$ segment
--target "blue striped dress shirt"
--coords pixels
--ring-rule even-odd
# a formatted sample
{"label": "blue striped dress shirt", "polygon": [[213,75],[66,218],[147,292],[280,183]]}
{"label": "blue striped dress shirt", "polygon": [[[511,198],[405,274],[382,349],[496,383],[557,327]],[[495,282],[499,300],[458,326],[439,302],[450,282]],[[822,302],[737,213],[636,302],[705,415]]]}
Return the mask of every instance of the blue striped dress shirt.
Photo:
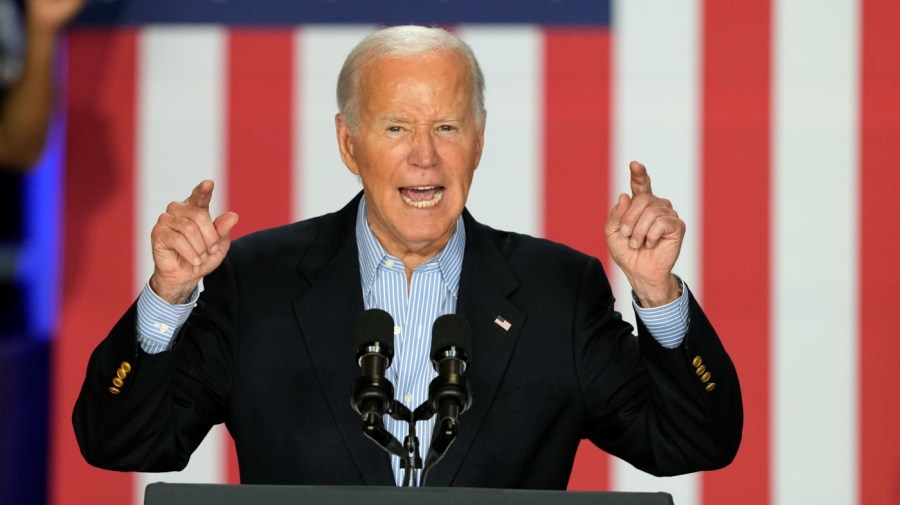
{"label": "blue striped dress shirt", "polygon": [[[364,197],[359,205],[356,230],[364,305],[366,309],[375,308],[387,311],[394,319],[394,333],[395,343],[394,363],[387,369],[386,376],[395,387],[396,399],[412,410],[427,400],[429,383],[437,375],[430,360],[432,325],[440,315],[455,313],[465,242],[464,224],[461,215],[457,220],[456,227],[447,244],[438,255],[415,268],[408,291],[405,267],[400,260],[387,254],[367,224]],[[435,417],[416,423],[416,432],[423,460],[429,448]],[[407,423],[385,416],[385,426],[401,443],[407,435]],[[403,473],[398,456],[391,456],[396,485],[402,485]]]}

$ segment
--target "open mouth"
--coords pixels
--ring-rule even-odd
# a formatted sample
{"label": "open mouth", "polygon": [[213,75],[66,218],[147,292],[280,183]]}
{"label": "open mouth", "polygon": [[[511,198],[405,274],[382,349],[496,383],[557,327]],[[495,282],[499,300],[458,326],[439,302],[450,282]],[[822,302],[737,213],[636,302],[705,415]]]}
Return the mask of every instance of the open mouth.
{"label": "open mouth", "polygon": [[438,204],[442,198],[444,190],[443,186],[422,186],[418,187],[412,187],[400,188],[400,194],[406,204],[413,207],[421,209],[429,208]]}

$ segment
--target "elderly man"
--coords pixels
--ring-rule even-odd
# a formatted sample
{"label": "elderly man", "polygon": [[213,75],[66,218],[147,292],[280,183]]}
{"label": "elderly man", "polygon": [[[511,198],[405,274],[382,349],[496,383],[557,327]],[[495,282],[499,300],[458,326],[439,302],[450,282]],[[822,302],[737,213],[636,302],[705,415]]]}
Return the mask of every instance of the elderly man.
{"label": "elderly man", "polygon": [[[653,474],[666,475],[718,468],[732,461],[741,438],[742,408],[736,372],[710,324],[684,285],[672,273],[686,227],[667,201],[654,197],[645,167],[631,163],[632,195],[620,195],[605,228],[609,249],[633,286],[639,318],[638,337],[613,308],[613,296],[599,261],[558,244],[486,227],[465,211],[465,203],[484,144],[483,76],[468,46],[442,29],[399,27],[378,31],[360,43],[348,56],[338,82],[337,138],[342,161],[363,183],[363,192],[338,212],[254,234],[232,243],[228,234],[239,218],[231,211],[212,220],[208,208],[214,187],[211,181],[200,182],[187,200],[170,204],[151,233],[155,272],[138,300],[95,351],[73,417],[83,455],[91,464],[119,470],[180,470],[213,424],[225,422],[236,443],[242,483],[385,484],[401,482],[400,464],[361,434],[359,416],[348,406],[349,389],[359,374],[351,335],[353,319],[366,308],[382,308],[394,317],[397,353],[387,376],[397,387],[398,400],[413,408],[424,399],[434,373],[427,355],[433,321],[442,314],[457,313],[469,320],[474,338],[467,372],[476,400],[462,418],[458,439],[429,477],[428,485],[565,489],[579,442],[583,438]],[[424,422],[419,430],[426,451],[432,426]],[[406,434],[403,424],[384,419],[395,436]],[[202,277],[206,290],[196,294]]]}

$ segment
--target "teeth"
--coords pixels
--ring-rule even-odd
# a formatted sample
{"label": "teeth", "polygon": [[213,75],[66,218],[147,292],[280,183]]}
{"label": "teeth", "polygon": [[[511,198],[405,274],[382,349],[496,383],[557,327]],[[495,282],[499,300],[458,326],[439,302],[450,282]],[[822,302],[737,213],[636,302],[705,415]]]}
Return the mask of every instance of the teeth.
{"label": "teeth", "polygon": [[435,190],[434,194],[430,200],[417,201],[410,198],[405,195],[401,195],[406,204],[416,208],[423,209],[432,207],[438,204],[442,198],[443,190],[433,186],[428,186],[426,187],[416,187],[411,189],[419,191]]}

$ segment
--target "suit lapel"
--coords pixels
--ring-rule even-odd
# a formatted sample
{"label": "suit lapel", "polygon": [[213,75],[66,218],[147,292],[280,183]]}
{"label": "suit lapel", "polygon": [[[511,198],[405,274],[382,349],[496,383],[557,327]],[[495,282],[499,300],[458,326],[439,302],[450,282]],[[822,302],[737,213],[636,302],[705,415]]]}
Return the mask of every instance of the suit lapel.
{"label": "suit lapel", "polygon": [[[304,253],[298,269],[309,286],[292,302],[301,333],[329,407],[330,415],[355,463],[361,479],[366,485],[393,485],[394,481],[389,456],[363,435],[359,418],[350,407],[350,393],[353,382],[360,374],[354,359],[352,332],[356,315],[364,311],[354,228],[359,196],[336,214],[324,219],[318,235]],[[472,328],[472,351],[466,376],[471,382],[474,400],[470,408],[461,418],[461,431],[443,459],[429,474],[428,485],[451,486],[475,440],[504,374],[526,316],[507,298],[518,286],[518,280],[490,236],[487,228],[474,221],[466,211],[464,215],[467,236],[465,254],[460,282],[457,313],[466,317]]]}
{"label": "suit lapel", "polygon": [[355,463],[362,482],[369,485],[393,485],[393,476],[388,455],[363,435],[359,417],[350,406],[350,393],[353,382],[359,375],[359,369],[354,359],[355,352],[352,334],[356,316],[364,310],[354,229],[359,196],[337,214],[325,218],[318,234],[305,253],[299,265],[300,273],[309,284],[308,288],[293,301],[294,311],[308,352],[329,407],[330,415]]}
{"label": "suit lapel", "polygon": [[466,248],[459,290],[457,313],[466,317],[472,327],[472,347],[470,361],[466,373],[473,391],[473,402],[469,410],[460,417],[460,433],[443,458],[429,474],[428,485],[447,486],[452,484],[476,438],[502,379],[526,317],[524,313],[509,301],[508,296],[519,286],[519,281],[490,237],[487,228],[474,221],[466,211],[464,215],[467,236]]}

